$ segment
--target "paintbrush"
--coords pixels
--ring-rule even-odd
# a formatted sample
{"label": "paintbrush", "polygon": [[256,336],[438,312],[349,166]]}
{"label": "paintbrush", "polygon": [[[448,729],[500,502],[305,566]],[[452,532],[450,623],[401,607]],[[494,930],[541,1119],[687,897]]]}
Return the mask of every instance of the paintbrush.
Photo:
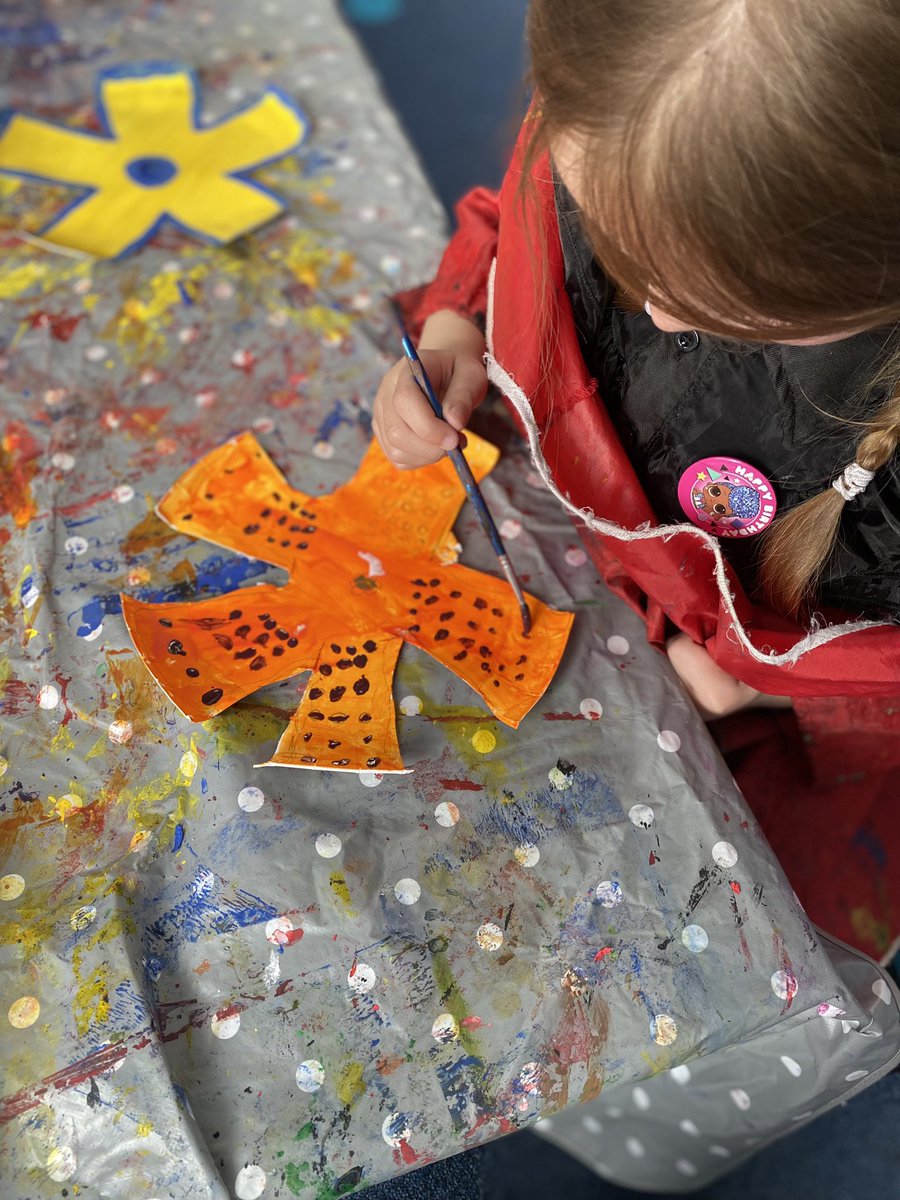
{"label": "paintbrush", "polygon": [[[461,450],[457,447],[447,453],[476,512],[495,553],[502,571],[513,591],[520,610],[524,633],[529,635],[531,628],[531,616],[521,586],[513,568],[499,532],[471,470]],[[398,307],[392,298],[387,297],[401,334],[401,344],[413,378],[437,417],[443,420],[443,410],[426,371],[415,349]]]}

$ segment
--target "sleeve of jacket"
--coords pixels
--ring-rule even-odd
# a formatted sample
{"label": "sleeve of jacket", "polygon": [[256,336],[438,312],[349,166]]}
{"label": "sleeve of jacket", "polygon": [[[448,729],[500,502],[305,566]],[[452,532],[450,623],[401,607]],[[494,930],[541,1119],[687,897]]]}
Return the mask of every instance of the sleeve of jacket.
{"label": "sleeve of jacket", "polygon": [[406,312],[407,321],[414,336],[418,337],[422,326],[429,315],[442,309],[448,309],[475,321],[483,328],[487,304],[487,286],[491,265],[497,250],[499,219],[499,193],[480,186],[466,194],[456,206],[457,229],[446,248],[435,278],[423,288],[397,297]]}

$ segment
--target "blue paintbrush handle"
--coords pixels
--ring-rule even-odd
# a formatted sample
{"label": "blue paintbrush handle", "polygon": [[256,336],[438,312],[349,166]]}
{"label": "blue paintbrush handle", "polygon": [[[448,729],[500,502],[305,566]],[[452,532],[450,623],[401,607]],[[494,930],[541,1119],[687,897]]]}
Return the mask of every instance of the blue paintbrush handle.
{"label": "blue paintbrush handle", "polygon": [[[461,450],[457,448],[448,452],[448,456],[453,464],[469,498],[473,505],[496,554],[505,557],[506,552],[498,530],[486,505],[477,483]],[[402,337],[402,345],[416,383],[428,400],[431,407],[437,417],[443,420],[443,409],[429,378],[408,335]]]}

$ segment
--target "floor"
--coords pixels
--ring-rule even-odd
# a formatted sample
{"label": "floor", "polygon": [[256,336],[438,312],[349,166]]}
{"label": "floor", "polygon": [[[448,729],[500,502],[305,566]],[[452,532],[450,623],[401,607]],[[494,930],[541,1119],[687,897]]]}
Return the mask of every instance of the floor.
{"label": "floor", "polygon": [[[523,20],[527,0],[342,0],[342,5],[378,71],[435,188],[448,211],[465,191],[477,184],[498,185],[525,105]],[[698,1200],[774,1200],[774,1196],[790,1196],[794,1200],[888,1200],[900,1196],[900,1072],[895,1072],[850,1103],[775,1145],[713,1187],[694,1194]],[[366,1192],[372,1200],[547,1200],[638,1200],[641,1194],[610,1185],[534,1135],[522,1133]]]}

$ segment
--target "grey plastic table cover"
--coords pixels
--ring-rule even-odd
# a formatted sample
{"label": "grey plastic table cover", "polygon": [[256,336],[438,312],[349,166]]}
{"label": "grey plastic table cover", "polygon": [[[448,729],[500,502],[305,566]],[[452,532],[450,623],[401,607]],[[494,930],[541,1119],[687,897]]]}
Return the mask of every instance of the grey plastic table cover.
{"label": "grey plastic table cover", "polygon": [[[378,292],[428,278],[445,236],[439,209],[359,50],[328,0],[160,6],[42,6],[1,41],[7,102],[58,118],[85,114],[95,70],[115,62],[174,58],[199,70],[208,116],[221,115],[275,80],[313,117],[313,136],[297,156],[266,168],[266,181],[290,201],[290,216],[225,250],[169,234],[123,263],[99,263],[48,252],[11,234],[50,209],[45,188],[3,185],[2,356],[4,666],[0,691],[2,827],[3,1196],[21,1200],[87,1193],[125,1200],[280,1197],[325,1200],[531,1124],[611,1178],[641,1187],[691,1189],[876,1078],[898,1059],[898,999],[877,967],[813,930],[665,659],[646,646],[640,621],[600,586],[574,531],[534,474],[506,419],[494,412],[481,427],[505,452],[484,490],[532,592],[578,615],[559,677],[517,732],[501,726],[455,676],[405,647],[396,683],[401,749],[414,773],[391,778],[261,769],[305,685],[302,677],[268,689],[205,725],[192,725],[167,702],[132,650],[120,614],[121,589],[153,600],[210,594],[279,579],[276,569],[173,534],[153,518],[153,503],[191,461],[242,429],[252,427],[289,478],[312,493],[329,490],[353,473],[369,439],[368,410],[392,340]],[[492,558],[469,512],[456,525],[465,562],[491,572]]]}

